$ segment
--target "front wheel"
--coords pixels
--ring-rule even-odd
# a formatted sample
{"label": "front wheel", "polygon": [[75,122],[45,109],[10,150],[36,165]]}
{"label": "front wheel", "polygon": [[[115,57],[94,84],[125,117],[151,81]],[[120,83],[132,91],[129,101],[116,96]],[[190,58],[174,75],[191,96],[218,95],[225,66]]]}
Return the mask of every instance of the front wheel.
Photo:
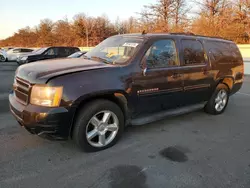
{"label": "front wheel", "polygon": [[219,84],[216,88],[216,89],[212,96],[208,102],[205,107],[205,111],[210,114],[216,115],[220,114],[224,112],[227,106],[229,98],[229,91],[228,87],[224,84]]}
{"label": "front wheel", "polygon": [[2,55],[0,55],[0,62],[5,62],[6,60],[6,58]]}
{"label": "front wheel", "polygon": [[105,149],[110,147],[114,145],[118,141],[121,136],[123,132],[124,126],[124,118],[123,113],[119,106],[112,102],[107,100],[97,100],[87,104],[78,114],[75,123],[73,131],[73,138],[77,145],[83,150],[88,152],[91,151],[97,151]]}

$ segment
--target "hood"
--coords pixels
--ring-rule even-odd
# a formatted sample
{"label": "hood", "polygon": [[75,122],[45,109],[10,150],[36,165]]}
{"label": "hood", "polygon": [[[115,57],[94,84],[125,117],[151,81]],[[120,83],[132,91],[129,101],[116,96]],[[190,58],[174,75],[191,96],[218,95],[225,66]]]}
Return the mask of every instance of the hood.
{"label": "hood", "polygon": [[24,54],[19,55],[21,56],[19,57],[27,57],[40,56],[42,54],[37,54],[34,52],[28,52]]}
{"label": "hood", "polygon": [[109,65],[101,62],[79,58],[75,59],[69,58],[63,58],[61,59],[51,60],[47,60],[39,61],[32,63],[22,65],[17,69],[16,74],[19,78],[29,81],[31,83],[46,83],[48,79],[64,74],[72,73],[75,72],[88,70],[105,68],[112,67],[112,65]]}

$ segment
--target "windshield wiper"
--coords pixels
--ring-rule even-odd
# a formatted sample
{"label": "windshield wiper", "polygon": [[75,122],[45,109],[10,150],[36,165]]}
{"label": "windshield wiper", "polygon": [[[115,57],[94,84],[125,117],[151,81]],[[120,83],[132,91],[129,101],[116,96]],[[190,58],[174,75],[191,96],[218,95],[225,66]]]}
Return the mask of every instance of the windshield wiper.
{"label": "windshield wiper", "polygon": [[103,58],[96,56],[91,56],[91,59],[97,59],[107,64],[111,64],[111,62],[104,58]]}

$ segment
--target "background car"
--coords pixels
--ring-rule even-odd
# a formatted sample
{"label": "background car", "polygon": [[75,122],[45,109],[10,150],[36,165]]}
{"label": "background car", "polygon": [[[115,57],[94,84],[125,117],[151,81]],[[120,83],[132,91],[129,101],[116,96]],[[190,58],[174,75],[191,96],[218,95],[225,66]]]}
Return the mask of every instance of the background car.
{"label": "background car", "polygon": [[67,57],[72,58],[77,58],[82,57],[85,53],[86,55],[87,51],[79,51],[77,52],[76,52],[72,54],[69,56]]}
{"label": "background car", "polygon": [[7,57],[7,53],[6,53],[5,49],[0,49],[0,62],[5,62]]}
{"label": "background car", "polygon": [[28,48],[14,48],[7,51],[7,61],[17,61],[17,58],[21,55],[28,54],[26,53],[30,53],[35,50]]}
{"label": "background car", "polygon": [[50,47],[40,48],[40,49],[33,52],[34,53],[27,54],[18,58],[17,63],[20,65],[27,63],[28,63],[36,61],[49,59],[60,58],[65,58],[74,53],[79,51],[81,50],[77,47],[64,47],[60,46],[58,47]]}
{"label": "background car", "polygon": [[12,49],[16,47],[4,47],[1,49],[4,49],[7,53],[7,51]]}

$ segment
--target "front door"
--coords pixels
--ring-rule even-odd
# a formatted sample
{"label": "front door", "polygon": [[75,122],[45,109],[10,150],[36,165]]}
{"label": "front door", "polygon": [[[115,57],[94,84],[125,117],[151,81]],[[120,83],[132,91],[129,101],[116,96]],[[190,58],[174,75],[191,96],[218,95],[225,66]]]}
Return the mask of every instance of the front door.
{"label": "front door", "polygon": [[199,103],[208,100],[211,93],[211,83],[213,83],[213,75],[211,72],[211,67],[204,49],[202,42],[198,40],[184,39],[180,41],[182,48],[182,54],[180,72],[183,76],[184,86],[184,91],[182,99],[182,105],[189,105]]}
{"label": "front door", "polygon": [[133,81],[132,92],[137,96],[136,113],[133,113],[137,116],[149,114],[160,111],[177,107],[178,105],[178,100],[181,95],[183,88],[182,81],[182,76],[179,72],[179,62],[176,48],[174,40],[170,39],[160,39],[162,40],[153,41],[151,46],[147,51],[141,63],[143,66],[141,73],[134,77],[133,76]]}
{"label": "front door", "polygon": [[44,54],[43,59],[52,59],[57,57],[58,55],[58,48],[56,48],[52,47],[48,49]]}

